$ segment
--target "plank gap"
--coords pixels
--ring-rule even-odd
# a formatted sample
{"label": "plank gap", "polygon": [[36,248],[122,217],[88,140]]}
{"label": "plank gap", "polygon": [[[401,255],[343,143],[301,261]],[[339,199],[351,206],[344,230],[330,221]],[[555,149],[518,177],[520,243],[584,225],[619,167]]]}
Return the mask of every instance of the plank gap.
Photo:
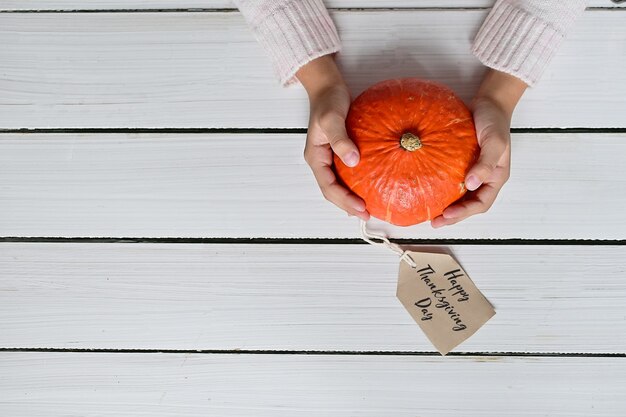
{"label": "plank gap", "polygon": [[[0,13],[13,13],[17,14],[38,13],[62,13],[66,14],[73,13],[87,13],[91,14],[98,13],[235,13],[240,12],[235,8],[154,8],[150,9],[28,9],[22,10],[14,9],[0,10]],[[332,7],[326,8],[332,12],[396,12],[419,11],[473,11],[488,10],[492,7],[484,7],[480,6],[470,7],[441,6],[443,7],[343,7]],[[625,11],[626,8],[620,7],[616,4],[615,6],[597,6],[587,7],[586,11],[606,10],[615,11]]]}
{"label": "plank gap", "polygon": [[[209,134],[213,133],[222,134],[228,133],[239,134],[307,134],[307,128],[281,128],[261,127],[255,128],[251,127],[245,128],[205,128],[199,127],[197,128],[29,128],[7,129],[0,128],[0,134],[87,134],[122,134],[126,133],[137,134],[147,133],[156,134]],[[539,127],[533,128],[526,127],[522,128],[511,128],[511,133],[545,134],[546,133],[560,133],[564,134],[573,133],[626,133],[626,127],[608,128],[572,127],[567,128],[545,127]]]}
{"label": "plank gap", "polygon": [[[312,244],[341,245],[368,244],[360,238],[261,238],[257,237],[243,238],[173,238],[169,237],[163,238],[135,237],[28,237],[12,236],[4,237],[0,236],[0,243],[132,243],[147,243],[162,244],[166,243],[187,244],[277,244],[308,245]],[[392,242],[403,245],[478,245],[501,246],[552,246],[556,245],[573,246],[621,246],[626,245],[626,240],[606,239],[519,239],[515,238],[509,239],[469,239],[465,238],[431,239],[389,238]]]}
{"label": "plank gap", "polygon": [[[311,355],[334,356],[421,356],[438,357],[443,356],[435,351],[334,351],[312,350],[261,350],[217,349],[202,349],[198,350],[188,349],[114,349],[64,348],[0,348],[0,352],[35,352],[58,353],[122,353],[169,354],[224,354],[247,355]],[[466,357],[574,357],[597,358],[626,358],[626,353],[558,352],[524,352],[520,351],[496,352],[486,351],[482,352],[450,352],[445,356]]]}

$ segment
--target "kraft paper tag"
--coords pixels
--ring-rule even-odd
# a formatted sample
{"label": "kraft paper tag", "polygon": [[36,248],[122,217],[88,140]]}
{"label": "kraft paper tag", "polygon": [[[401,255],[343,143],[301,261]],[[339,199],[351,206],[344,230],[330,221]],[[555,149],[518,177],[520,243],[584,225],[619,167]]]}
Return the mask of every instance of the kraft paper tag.
{"label": "kraft paper tag", "polygon": [[408,254],[418,266],[413,267],[404,261],[400,262],[397,297],[439,352],[444,355],[472,335],[496,313],[493,307],[477,288],[460,266],[450,255],[409,251]]}

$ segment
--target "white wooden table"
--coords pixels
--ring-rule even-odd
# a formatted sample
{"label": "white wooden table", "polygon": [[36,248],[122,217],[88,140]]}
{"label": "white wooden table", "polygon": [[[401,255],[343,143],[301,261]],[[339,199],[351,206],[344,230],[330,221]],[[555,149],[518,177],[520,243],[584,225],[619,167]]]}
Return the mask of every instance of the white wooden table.
{"label": "white wooden table", "polygon": [[[0,417],[73,416],[625,416],[626,401],[626,9],[606,0],[594,0],[539,84],[527,93],[513,120],[513,175],[490,213],[438,231],[424,225],[402,229],[372,221],[371,229],[385,232],[410,247],[449,247],[499,313],[479,332],[444,359],[438,355],[395,297],[397,257],[359,241],[357,224],[323,199],[302,156],[308,107],[302,88],[281,89],[240,15],[227,0],[0,0]],[[355,95],[376,80],[413,75],[443,81],[468,100],[484,72],[468,48],[492,0],[328,0],[345,45],[339,61]]]}

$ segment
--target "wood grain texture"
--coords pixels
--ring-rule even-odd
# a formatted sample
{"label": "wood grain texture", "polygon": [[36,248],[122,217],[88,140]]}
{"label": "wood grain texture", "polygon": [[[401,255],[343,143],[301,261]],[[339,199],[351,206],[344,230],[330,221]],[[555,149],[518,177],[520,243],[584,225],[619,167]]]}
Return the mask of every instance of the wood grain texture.
{"label": "wood grain texture", "polygon": [[569,417],[614,417],[626,414],[626,361],[612,358],[457,358],[377,356],[255,355],[41,353],[0,352],[0,393],[0,413],[13,417],[60,417],[69,415],[130,417],[141,415],[160,416],[281,417],[387,416],[410,417],[424,415],[437,417],[459,415],[466,417],[536,416]]}
{"label": "wood grain texture", "polygon": [[[358,223],[323,198],[309,168],[303,159],[304,135],[291,134],[0,134],[0,236],[61,237],[241,237],[342,238],[359,236]],[[406,228],[395,227],[379,221],[371,221],[371,230],[381,230],[393,237],[422,238],[626,239],[626,217],[622,211],[626,201],[626,168],[622,160],[626,152],[626,134],[513,134],[512,176],[490,211],[454,226],[435,230],[428,223]]]}
{"label": "wood grain texture", "polygon": [[[307,126],[308,108],[304,91],[299,87],[283,89],[278,84],[269,63],[238,13],[6,13],[0,15],[0,128],[177,127],[302,127]],[[449,85],[467,100],[473,95],[484,69],[470,53],[471,41],[488,10],[414,10],[410,11],[345,11],[332,13],[344,43],[340,63],[354,94],[381,79],[410,76],[433,79]],[[515,114],[513,125],[519,127],[624,127],[623,102],[626,90],[622,69],[626,47],[626,29],[621,12],[593,10],[585,14],[536,88],[528,92]]]}
{"label": "wood grain texture", "polygon": [[[228,0],[135,0],[131,1],[117,0],[91,0],[87,2],[74,0],[0,0],[0,11],[5,10],[87,10],[138,9],[163,9],[167,8],[180,9],[195,8],[208,9],[235,8],[234,4]],[[495,0],[359,0],[324,0],[325,5],[330,8],[426,8],[430,7],[443,8],[458,8],[491,7]],[[624,4],[617,4],[609,0],[587,0],[588,7],[608,7],[613,8],[624,7]]]}
{"label": "wood grain texture", "polygon": [[[431,351],[435,350],[396,298],[398,259],[395,254],[370,245],[156,244],[123,243],[113,244],[77,243],[1,243],[0,248],[0,347],[147,349],[207,349],[354,351]],[[469,246],[450,246],[451,251],[498,312],[482,329],[455,350],[470,352],[571,352],[626,353],[626,282],[622,273],[626,267],[626,246]]]}

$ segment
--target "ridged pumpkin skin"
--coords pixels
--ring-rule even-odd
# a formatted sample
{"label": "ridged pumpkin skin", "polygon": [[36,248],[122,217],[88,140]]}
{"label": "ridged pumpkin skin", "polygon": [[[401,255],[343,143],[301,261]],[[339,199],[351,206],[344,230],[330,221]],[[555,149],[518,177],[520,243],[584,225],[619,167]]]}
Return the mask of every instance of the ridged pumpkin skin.
{"label": "ridged pumpkin skin", "polygon": [[472,114],[463,103],[449,88],[433,82],[412,78],[383,81],[364,91],[351,105],[346,122],[347,132],[360,151],[360,162],[355,168],[347,167],[335,154],[334,161],[336,174],[345,185],[365,201],[367,209],[372,216],[398,226],[408,226],[430,220],[440,215],[443,210],[465,193],[464,179],[468,171],[480,154]]}

